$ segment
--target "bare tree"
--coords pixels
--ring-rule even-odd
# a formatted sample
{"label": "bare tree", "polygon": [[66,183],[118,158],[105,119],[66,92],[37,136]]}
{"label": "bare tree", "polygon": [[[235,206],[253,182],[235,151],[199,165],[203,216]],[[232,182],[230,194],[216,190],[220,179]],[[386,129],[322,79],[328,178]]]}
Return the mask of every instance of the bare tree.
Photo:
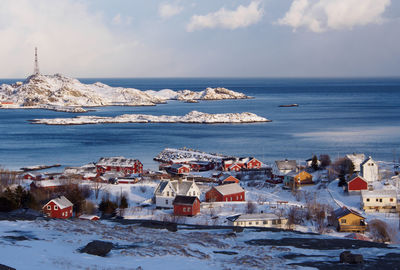
{"label": "bare tree", "polygon": [[95,197],[96,201],[98,198],[100,193],[105,187],[104,183],[99,178],[95,178],[93,181],[92,188],[94,192]]}

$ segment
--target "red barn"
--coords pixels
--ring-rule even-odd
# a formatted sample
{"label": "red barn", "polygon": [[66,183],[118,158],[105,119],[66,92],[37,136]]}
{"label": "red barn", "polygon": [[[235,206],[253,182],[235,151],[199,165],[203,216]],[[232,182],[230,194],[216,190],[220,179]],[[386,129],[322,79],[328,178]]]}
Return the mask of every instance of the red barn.
{"label": "red barn", "polygon": [[245,193],[244,189],[240,187],[240,185],[236,183],[231,183],[233,184],[228,184],[219,186],[215,186],[210,189],[205,195],[207,203],[208,202],[213,202],[234,201],[245,201]]}
{"label": "red barn", "polygon": [[190,171],[190,166],[185,164],[172,164],[168,169],[169,172],[175,174],[188,174]]}
{"label": "red barn", "polygon": [[360,190],[368,190],[368,184],[366,180],[362,177],[361,176],[357,176],[348,182],[347,189],[347,191],[350,193],[357,193],[362,191]]}
{"label": "red barn", "polygon": [[121,172],[127,175],[128,174],[139,173],[143,173],[143,165],[139,160],[135,159],[130,159],[123,157],[103,157],[99,159],[100,160],[96,163],[96,167],[97,173],[104,173],[109,171],[114,172]]}
{"label": "red barn", "polygon": [[67,219],[73,216],[73,205],[66,197],[62,196],[59,197],[54,199],[53,199],[43,206],[43,211],[48,217],[53,218]]}
{"label": "red barn", "polygon": [[201,212],[200,211],[200,201],[198,197],[192,196],[183,196],[180,195],[176,196],[173,202],[174,210],[174,215],[181,216],[192,216],[196,215]]}
{"label": "red barn", "polygon": [[249,169],[257,169],[261,168],[262,164],[260,161],[255,158],[251,158],[250,160],[245,163],[246,168]]}

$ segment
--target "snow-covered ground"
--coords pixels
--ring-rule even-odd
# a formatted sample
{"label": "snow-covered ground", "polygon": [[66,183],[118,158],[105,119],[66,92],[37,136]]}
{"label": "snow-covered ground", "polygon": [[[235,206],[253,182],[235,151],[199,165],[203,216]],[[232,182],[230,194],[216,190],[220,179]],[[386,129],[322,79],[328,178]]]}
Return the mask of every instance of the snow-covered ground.
{"label": "snow-covered ground", "polygon": [[171,116],[163,115],[159,116],[140,114],[126,114],[114,117],[84,116],[79,116],[72,118],[35,119],[31,122],[35,124],[60,125],[74,125],[93,124],[116,123],[187,123],[204,124],[227,123],[244,123],[265,122],[269,122],[270,120],[252,113],[247,112],[239,113],[211,114],[193,111],[183,116]]}
{"label": "snow-covered ground", "polygon": [[[150,106],[165,102],[172,99],[188,101],[193,100],[210,100],[233,99],[243,99],[250,98],[242,93],[229,90],[225,88],[208,88],[200,92],[196,92],[188,90],[176,91],[171,90],[151,91],[143,91],[131,88],[115,87],[111,87],[105,84],[99,82],[92,84],[84,84],[77,80],[60,74],[50,75],[39,75],[41,74],[28,77],[25,82],[21,82],[10,85],[4,84],[0,85],[0,101],[14,104],[4,106],[4,108],[14,108],[18,106],[30,108],[40,108],[44,106],[48,109],[63,110],[61,107],[70,106],[105,106],[116,105],[139,106]],[[75,112],[83,112],[83,109],[72,110],[68,108],[68,111]]]}

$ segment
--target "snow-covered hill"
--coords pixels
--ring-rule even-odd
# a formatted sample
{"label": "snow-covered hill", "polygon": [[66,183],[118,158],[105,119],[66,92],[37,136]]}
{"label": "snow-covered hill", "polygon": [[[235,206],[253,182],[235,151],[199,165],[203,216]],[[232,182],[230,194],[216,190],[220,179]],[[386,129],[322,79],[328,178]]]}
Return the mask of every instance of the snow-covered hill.
{"label": "snow-covered hill", "polygon": [[126,114],[114,117],[84,116],[80,116],[72,118],[37,119],[32,120],[32,123],[36,124],[59,125],[75,125],[92,124],[115,123],[197,123],[201,124],[224,123],[242,123],[265,122],[269,122],[270,120],[252,113],[247,112],[239,113],[213,114],[204,113],[196,111],[193,111],[183,116],[171,116],[163,115],[159,116],[140,114]]}
{"label": "snow-covered hill", "polygon": [[170,99],[181,100],[209,100],[232,99],[242,99],[249,98],[246,95],[223,88],[207,88],[205,91],[195,92],[189,90],[175,91],[167,89],[159,91],[142,91],[134,88],[112,87],[99,82],[92,84],[83,84],[79,80],[67,77],[60,74],[50,75],[39,75],[41,74],[28,77],[25,82],[10,85],[4,84],[0,86],[0,101],[12,102],[16,105],[24,107],[42,107],[46,105],[61,107],[70,106],[103,106],[116,105],[139,106],[150,106],[165,102]]}

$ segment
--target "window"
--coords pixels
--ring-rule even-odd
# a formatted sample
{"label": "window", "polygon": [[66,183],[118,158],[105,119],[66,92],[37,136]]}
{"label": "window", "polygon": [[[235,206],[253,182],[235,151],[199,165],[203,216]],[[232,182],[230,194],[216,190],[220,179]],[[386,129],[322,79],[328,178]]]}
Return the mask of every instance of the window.
{"label": "window", "polygon": [[70,209],[70,213],[72,213],[72,209]]}
{"label": "window", "polygon": [[367,198],[366,201],[369,202],[370,200],[371,199]]}
{"label": "window", "polygon": [[259,225],[259,223],[260,222],[256,221],[256,225]]}
{"label": "window", "polygon": [[58,210],[58,206],[55,205],[54,208],[54,210]]}
{"label": "window", "polygon": [[263,221],[263,224],[268,224],[268,221]]}
{"label": "window", "polygon": [[252,225],[252,222],[249,222],[249,225]]}
{"label": "window", "polygon": [[184,206],[183,211],[184,212],[186,212],[186,208]]}
{"label": "window", "polygon": [[344,224],[346,223],[346,219],[341,219],[341,223]]}
{"label": "window", "polygon": [[187,212],[190,212],[191,210],[191,208],[189,206],[187,209]]}
{"label": "window", "polygon": [[237,195],[236,198],[237,201],[239,199]]}
{"label": "window", "polygon": [[232,201],[232,197],[230,197],[230,201]]}
{"label": "window", "polygon": [[240,199],[242,199],[242,195],[240,195]]}
{"label": "window", "polygon": [[51,206],[49,204],[47,207],[47,210],[51,210]]}
{"label": "window", "polygon": [[196,194],[194,190],[193,192],[193,196],[197,195]]}
{"label": "window", "polygon": [[379,201],[376,197],[376,202],[378,202]]}
{"label": "window", "polygon": [[165,200],[165,204],[169,205],[168,204],[168,200]]}
{"label": "window", "polygon": [[272,225],[276,225],[277,224],[277,220],[272,220]]}
{"label": "window", "polygon": [[281,220],[280,219],[276,221],[278,222],[276,223],[281,224]]}
{"label": "window", "polygon": [[167,196],[169,196],[169,191],[167,191]]}
{"label": "window", "polygon": [[64,212],[62,212],[62,216],[64,216]]}
{"label": "window", "polygon": [[382,199],[379,199],[379,202],[382,202]]}
{"label": "window", "polygon": [[393,202],[393,198],[390,198],[390,202]]}

